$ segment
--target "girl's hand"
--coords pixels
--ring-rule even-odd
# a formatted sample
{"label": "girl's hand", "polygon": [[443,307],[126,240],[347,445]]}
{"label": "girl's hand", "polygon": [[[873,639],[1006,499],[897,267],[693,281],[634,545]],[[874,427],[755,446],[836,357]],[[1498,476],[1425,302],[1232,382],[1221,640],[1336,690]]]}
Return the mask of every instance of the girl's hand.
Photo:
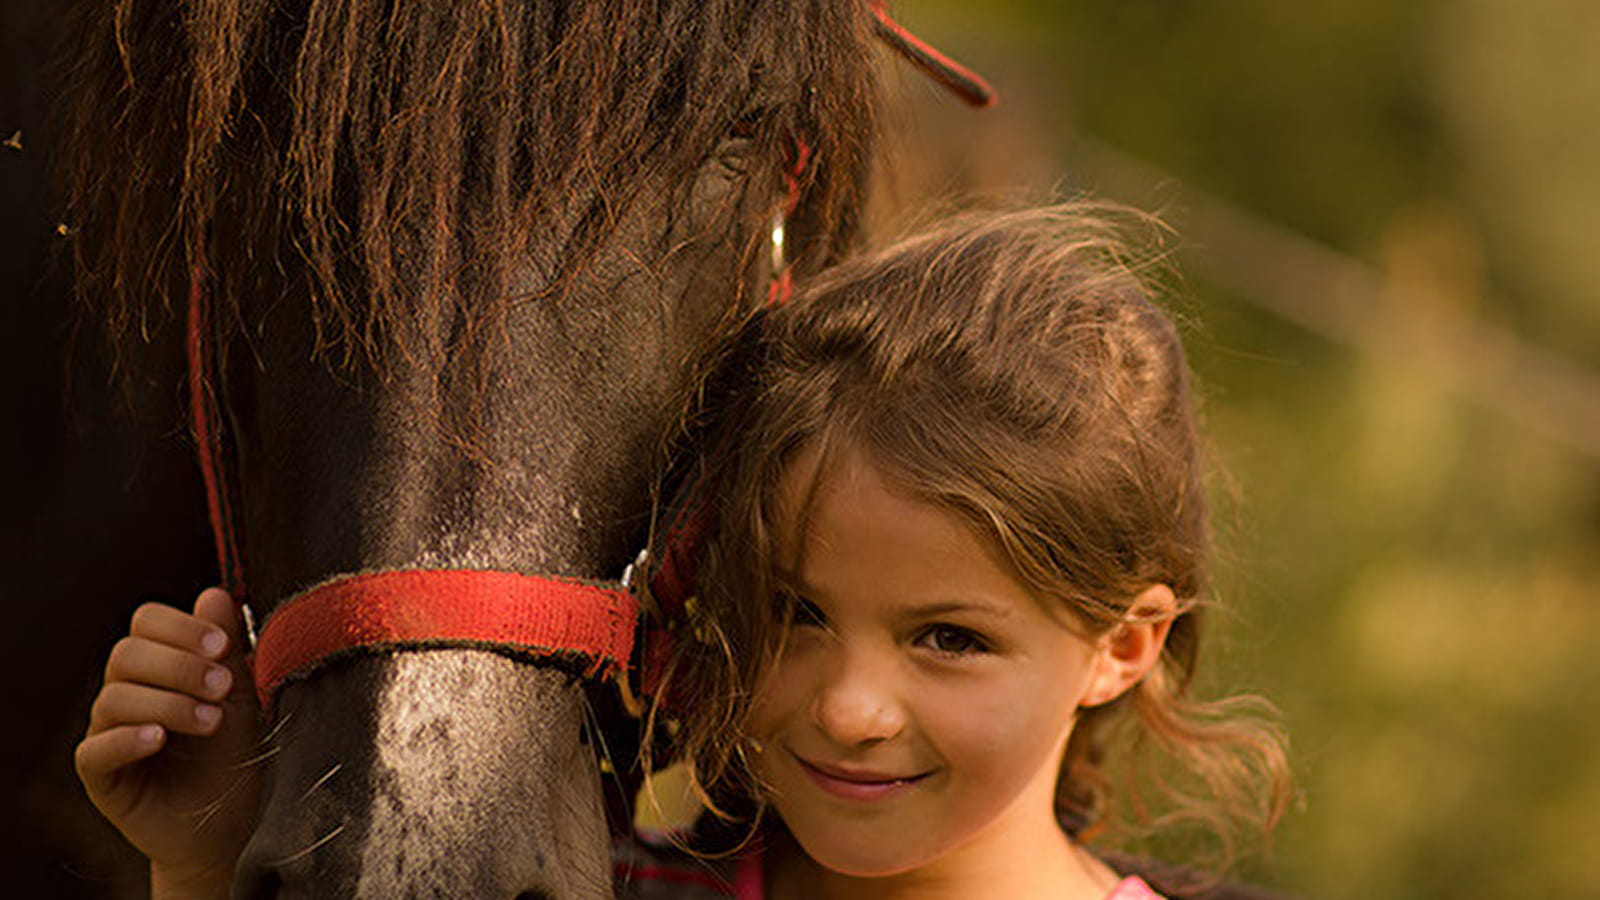
{"label": "girl's hand", "polygon": [[259,707],[245,659],[243,630],[233,599],[215,587],[200,593],[192,616],[158,603],[145,604],[134,613],[130,634],[113,647],[102,687],[94,702],[87,733],[74,754],[78,774],[92,802],[151,862],[152,892],[226,896],[236,860],[252,830],[260,786],[260,766],[250,759],[258,750]]}

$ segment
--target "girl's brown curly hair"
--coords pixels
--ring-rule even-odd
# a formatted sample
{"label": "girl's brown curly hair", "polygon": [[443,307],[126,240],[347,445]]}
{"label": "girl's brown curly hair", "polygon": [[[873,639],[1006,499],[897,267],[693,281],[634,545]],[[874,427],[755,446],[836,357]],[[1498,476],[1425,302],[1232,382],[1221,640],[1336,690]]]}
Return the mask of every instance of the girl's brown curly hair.
{"label": "girl's brown curly hair", "polygon": [[1290,789],[1281,733],[1248,699],[1203,703],[1189,697],[1200,647],[1209,536],[1202,444],[1186,358],[1175,326],[1154,301],[1162,226],[1149,216],[1101,204],[1075,203],[1044,209],[964,216],[823,273],[788,306],[769,311],[729,354],[714,390],[732,406],[714,417],[722,440],[707,465],[718,523],[701,560],[696,612],[671,664],[668,682],[678,705],[678,745],[710,799],[760,798],[739,740],[751,705],[751,686],[762,684],[780,652],[791,615],[774,584],[776,486],[786,466],[802,448],[849,445],[865,452],[882,474],[914,497],[957,513],[998,547],[1038,598],[1068,606],[1092,635],[1127,621],[1131,599],[1153,584],[1170,585],[1180,604],[1160,661],[1136,689],[1111,704],[1081,711],[1062,764],[1057,805],[1066,828],[1079,833],[1107,818],[1111,789],[1105,770],[1109,731],[1127,718],[1206,786],[1203,792],[1167,789],[1171,818],[1200,820],[1220,839],[1224,862],[1231,860],[1240,824],[1271,827],[1285,808]]}

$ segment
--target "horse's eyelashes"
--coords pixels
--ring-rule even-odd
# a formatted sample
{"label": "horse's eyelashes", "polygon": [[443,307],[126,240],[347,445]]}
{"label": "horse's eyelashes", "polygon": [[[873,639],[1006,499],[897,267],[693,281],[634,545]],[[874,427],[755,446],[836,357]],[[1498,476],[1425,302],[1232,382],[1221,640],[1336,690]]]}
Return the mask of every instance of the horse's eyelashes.
{"label": "horse's eyelashes", "polygon": [[755,142],[749,138],[736,136],[722,142],[714,155],[714,161],[735,175],[744,175],[748,173],[755,150]]}

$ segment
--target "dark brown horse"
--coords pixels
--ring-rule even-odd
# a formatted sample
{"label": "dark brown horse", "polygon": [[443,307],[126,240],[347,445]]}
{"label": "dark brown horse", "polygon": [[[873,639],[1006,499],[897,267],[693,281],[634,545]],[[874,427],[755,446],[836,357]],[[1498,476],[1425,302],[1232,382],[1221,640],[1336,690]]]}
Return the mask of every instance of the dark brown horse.
{"label": "dark brown horse", "polygon": [[[390,0],[120,0],[65,8],[68,44],[58,67],[61,125],[42,155],[65,174],[64,229],[78,265],[78,294],[107,330],[130,395],[151,389],[162,428],[181,428],[169,401],[180,397],[182,300],[198,289],[214,307],[206,337],[219,363],[205,388],[219,396],[243,573],[257,615],[332,577],[372,571],[462,569],[613,579],[648,535],[653,473],[694,381],[693,362],[724,325],[767,294],[771,224],[789,208],[788,251],[800,273],[837,257],[855,229],[870,130],[868,10],[860,0],[687,0],[394,2]],[[446,642],[335,659],[279,692],[262,819],[238,869],[240,895],[591,897],[610,893],[610,863],[580,665]],[[149,542],[178,571],[194,563],[196,487],[170,500],[172,517],[105,540]],[[146,437],[133,430],[95,448],[113,458]],[[45,489],[28,497],[33,510],[58,505]]]}

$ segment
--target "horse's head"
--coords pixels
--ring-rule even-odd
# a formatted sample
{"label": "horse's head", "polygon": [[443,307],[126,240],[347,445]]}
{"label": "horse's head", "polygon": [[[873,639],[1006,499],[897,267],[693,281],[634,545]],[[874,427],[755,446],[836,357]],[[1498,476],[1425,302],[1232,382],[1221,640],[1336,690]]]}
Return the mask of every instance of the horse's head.
{"label": "horse's head", "polygon": [[[869,129],[867,7],[859,0],[709,0],[431,3],[124,0],[88,11],[73,87],[75,212],[89,292],[104,291],[112,324],[153,328],[172,296],[205,301],[192,333],[197,397],[218,400],[201,443],[211,459],[227,553],[266,629],[306,591],[344,575],[469,569],[590,580],[615,578],[648,534],[653,472],[694,381],[693,362],[720,328],[767,295],[773,219],[788,212],[791,255],[804,268],[837,254],[854,225]],[[413,637],[298,663],[274,697],[263,817],[240,865],[235,891],[246,895],[601,897],[610,891],[608,848],[593,751],[586,744],[585,676],[607,668],[602,651],[540,652],[404,623]]]}

